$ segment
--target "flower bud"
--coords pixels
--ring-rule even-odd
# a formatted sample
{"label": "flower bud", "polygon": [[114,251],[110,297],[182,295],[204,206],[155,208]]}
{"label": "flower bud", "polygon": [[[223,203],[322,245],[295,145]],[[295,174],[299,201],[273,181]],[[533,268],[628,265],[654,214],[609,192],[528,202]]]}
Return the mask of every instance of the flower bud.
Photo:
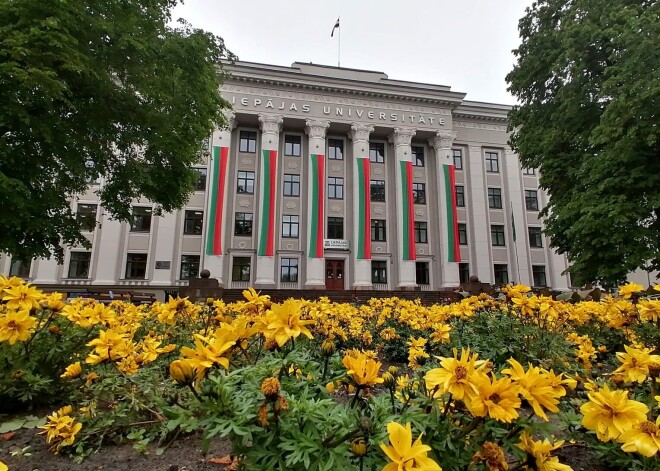
{"label": "flower bud", "polygon": [[363,415],[360,419],[360,428],[363,432],[367,432],[371,430],[372,426],[372,420],[368,417]]}
{"label": "flower bud", "polygon": [[191,364],[189,360],[183,359],[178,359],[180,360],[175,360],[170,364],[169,371],[172,378],[179,384],[184,386],[193,384],[195,379],[195,370]]}
{"label": "flower bud", "polygon": [[368,450],[368,446],[364,438],[360,437],[353,440],[351,444],[351,451],[354,455],[358,457],[362,457],[366,455]]}
{"label": "flower bud", "polygon": [[388,371],[387,371],[382,374],[383,384],[386,387],[390,389],[394,386],[395,382],[394,376]]}
{"label": "flower bud", "polygon": [[335,351],[335,346],[334,342],[330,339],[325,339],[322,344],[321,346],[321,350],[324,356],[331,356]]}
{"label": "flower bud", "polygon": [[280,386],[281,388],[280,381],[276,378],[270,377],[263,380],[261,387],[261,391],[267,399],[273,400],[279,396]]}
{"label": "flower bud", "polygon": [[398,373],[399,369],[398,367],[392,365],[388,368],[387,372],[394,376]]}

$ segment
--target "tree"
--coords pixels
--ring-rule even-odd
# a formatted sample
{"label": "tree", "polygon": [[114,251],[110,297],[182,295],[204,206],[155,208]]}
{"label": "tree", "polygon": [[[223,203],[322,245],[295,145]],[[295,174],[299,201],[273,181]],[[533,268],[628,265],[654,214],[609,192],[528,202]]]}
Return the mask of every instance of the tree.
{"label": "tree", "polygon": [[0,0],[0,202],[0,250],[22,260],[54,254],[61,260],[64,245],[80,244],[90,247],[70,206],[71,199],[87,190],[87,180],[102,175],[106,182],[98,194],[104,211],[117,219],[130,220],[130,200],[144,195],[165,211],[172,211],[184,205],[194,188],[196,174],[190,166],[200,161],[201,143],[215,127],[225,125],[222,110],[231,106],[220,95],[219,88],[224,77],[220,64],[223,59],[233,60],[222,39],[181,22],[175,27],[168,26],[176,0]]}
{"label": "tree", "polygon": [[647,0],[540,0],[527,10],[518,25],[522,43],[514,52],[518,62],[507,77],[509,89],[520,103],[510,113],[511,147],[516,150],[523,166],[540,169],[540,186],[549,192],[549,203],[541,212],[552,247],[567,255],[572,265],[570,270],[582,278],[607,284],[619,283],[629,272],[638,268],[660,268],[660,159],[658,150],[660,79],[660,2]]}

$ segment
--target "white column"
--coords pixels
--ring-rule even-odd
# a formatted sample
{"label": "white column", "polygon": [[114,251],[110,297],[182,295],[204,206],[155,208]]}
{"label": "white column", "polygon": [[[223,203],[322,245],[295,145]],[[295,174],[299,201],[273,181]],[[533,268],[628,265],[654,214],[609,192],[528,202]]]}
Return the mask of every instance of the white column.
{"label": "white column", "polygon": [[472,218],[471,223],[472,227],[468,227],[469,232],[474,236],[469,240],[474,246],[473,254],[474,262],[470,265],[471,273],[479,277],[481,282],[493,283],[493,270],[491,252],[490,228],[488,221],[485,180],[484,167],[484,160],[480,146],[470,146],[468,151],[470,196],[469,201]]}
{"label": "white column", "polygon": [[[395,128],[390,140],[394,145],[394,151],[396,163],[395,168],[396,200],[396,222],[398,226],[397,235],[398,265],[398,289],[411,289],[416,287],[416,268],[415,264],[416,254],[414,235],[414,207],[412,201],[412,187],[403,184],[407,182],[407,172],[412,172],[411,140],[417,130],[408,128]],[[404,208],[404,195],[410,200],[410,204]]]}
{"label": "white column", "polygon": [[[306,127],[309,143],[309,152],[307,178],[307,193],[308,197],[307,220],[308,245],[307,250],[305,288],[318,289],[325,289],[325,260],[323,250],[323,244],[325,225],[325,199],[326,177],[325,167],[326,159],[325,153],[326,145],[326,131],[331,122],[323,120],[306,120]],[[313,201],[313,194],[317,194],[317,202]],[[317,227],[312,227],[315,221]]]}
{"label": "white column", "polygon": [[[232,180],[228,174],[229,161],[231,154],[231,132],[237,126],[234,112],[226,111],[224,115],[227,122],[227,127],[214,131],[210,140],[211,152],[207,165],[208,183],[208,189],[205,196],[204,233],[201,268],[209,270],[212,277],[217,279],[220,286],[224,286],[223,279],[223,255],[226,251],[225,227],[232,215],[228,213],[228,192],[232,191],[230,183]],[[219,237],[219,247],[215,247],[214,240],[215,236]],[[220,188],[225,188],[221,195]],[[215,170],[217,160],[217,176]]]}
{"label": "white column", "polygon": [[[516,154],[508,148],[505,152],[504,161],[506,168],[506,186],[509,190],[509,196],[511,203],[504,211],[506,215],[507,239],[510,243],[511,251],[509,259],[513,259],[514,263],[509,271],[509,279],[532,287],[531,263],[528,254],[528,235],[524,201],[523,200],[523,195],[522,172]],[[516,241],[513,241],[513,231],[511,211],[513,211],[513,218],[515,223]]]}
{"label": "white column", "polygon": [[441,247],[440,251],[441,263],[441,288],[458,287],[460,283],[458,262],[449,262],[450,241],[449,236],[449,231],[454,229],[450,225],[450,215],[448,211],[447,190],[447,186],[444,174],[444,165],[453,166],[454,164],[451,148],[453,140],[457,137],[457,132],[446,130],[439,130],[433,138],[429,140],[430,145],[434,148],[437,165],[438,197],[440,212],[440,233]]}
{"label": "white column", "polygon": [[[259,187],[258,218],[257,257],[255,286],[261,288],[276,288],[275,276],[276,268],[275,245],[277,238],[277,202],[279,195],[277,190],[278,176],[278,162],[279,136],[283,120],[282,116],[259,114],[259,120],[262,132],[261,139],[261,151],[259,155]],[[269,157],[274,152],[275,160]],[[271,196],[275,195],[275,202]]]}
{"label": "white column", "polygon": [[370,189],[369,134],[374,131],[374,126],[352,123],[350,136],[352,140],[353,160],[353,238],[351,250],[354,255],[354,270],[353,289],[372,289],[371,272],[371,241],[370,222],[371,218],[370,209]]}
{"label": "white column", "polygon": [[[55,284],[59,282],[58,278],[59,272],[59,266],[54,256],[49,259],[41,258],[36,260],[36,273],[32,273],[32,283],[37,284]],[[10,265],[8,262],[7,267],[7,273],[9,273]]]}
{"label": "white column", "polygon": [[173,275],[178,264],[174,257],[176,250],[176,223],[181,211],[176,211],[169,213],[165,213],[161,216],[157,218],[157,222],[152,217],[152,223],[156,222],[157,225],[154,232],[156,239],[150,259],[150,263],[155,264],[156,261],[170,261],[170,269],[154,269],[152,279],[150,283],[152,285],[169,286],[173,284],[174,279]]}
{"label": "white column", "polygon": [[[91,284],[98,285],[112,285],[117,284],[117,274],[121,272],[119,265],[124,259],[122,255],[124,252],[120,248],[125,237],[122,228],[122,222],[110,219],[110,215],[104,211],[101,217],[100,237],[97,239],[99,244],[98,253],[98,258],[96,261],[95,277]],[[152,256],[149,260],[153,260]]]}

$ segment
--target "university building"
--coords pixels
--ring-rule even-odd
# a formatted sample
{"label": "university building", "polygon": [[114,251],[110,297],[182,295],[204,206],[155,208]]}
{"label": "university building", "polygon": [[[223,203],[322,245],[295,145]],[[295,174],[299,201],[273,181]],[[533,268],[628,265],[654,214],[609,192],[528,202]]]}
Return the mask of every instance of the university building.
{"label": "university building", "polygon": [[507,145],[507,106],[470,101],[447,86],[399,81],[379,72],[296,63],[289,67],[240,62],[226,67],[231,74],[221,92],[234,108],[226,114],[229,126],[212,133],[198,167],[198,187],[183,210],[156,216],[149,200],[135,200],[132,224],[109,219],[94,192],[103,181],[90,182],[90,190],[71,203],[85,225],[92,249],[68,248],[62,266],[54,260],[35,260],[28,266],[0,256],[0,272],[21,276],[36,284],[55,286],[71,291],[90,286],[112,289],[176,289],[205,267],[226,288],[328,289],[433,290],[456,287],[471,275],[494,284],[516,282],[559,289],[568,288],[567,260],[550,248],[538,216],[547,200],[534,169],[522,168],[516,155]]}

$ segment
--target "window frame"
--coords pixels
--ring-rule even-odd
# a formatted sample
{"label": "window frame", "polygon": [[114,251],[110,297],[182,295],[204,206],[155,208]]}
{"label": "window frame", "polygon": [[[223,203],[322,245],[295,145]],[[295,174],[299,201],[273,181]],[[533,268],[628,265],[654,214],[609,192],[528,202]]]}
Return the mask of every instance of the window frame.
{"label": "window frame", "polygon": [[[388,284],[387,269],[387,260],[371,260],[371,274],[372,284]],[[377,266],[374,265],[377,264]]]}
{"label": "window frame", "polygon": [[[130,232],[143,233],[148,233],[151,231],[153,215],[153,208],[149,206],[133,206],[132,211],[132,219],[130,227]],[[148,220],[148,227],[144,228],[146,220]],[[139,215],[136,210],[141,211],[145,211]]]}
{"label": "window frame", "polygon": [[488,205],[489,209],[503,209],[502,192],[502,188],[498,187],[488,187],[487,190],[488,201]]}
{"label": "window frame", "polygon": [[[301,183],[300,174],[289,174],[285,173],[283,176],[283,196],[288,197],[300,197]],[[289,194],[287,194],[287,185],[289,190]],[[286,181],[289,176],[290,181]]]}
{"label": "window frame", "polygon": [[543,238],[542,227],[530,226],[528,228],[528,235],[530,248],[544,248],[543,242]]}
{"label": "window frame", "polygon": [[[369,142],[369,161],[372,163],[385,164],[385,143],[381,142]],[[382,153],[378,152],[378,149],[382,149]]]}
{"label": "window frame", "polygon": [[[334,199],[343,200],[344,190],[344,177],[333,177],[327,176],[327,182],[328,188],[327,186],[328,199]],[[337,196],[337,189],[340,188],[340,196]],[[331,180],[335,181],[331,184]],[[342,183],[338,183],[339,180]]]}
{"label": "window frame", "polygon": [[[252,258],[249,256],[233,256],[232,259],[232,268],[231,270],[232,282],[250,282],[251,278],[251,266]],[[243,267],[247,267],[247,279],[245,279],[244,272],[240,269]],[[243,262],[237,265],[237,261]],[[239,275],[237,278],[237,269],[239,269],[238,274]]]}
{"label": "window frame", "polygon": [[[344,160],[344,140],[335,138],[328,138],[328,153],[327,158],[330,160]],[[337,148],[339,148],[339,157],[337,157]],[[331,153],[331,149],[335,149]],[[338,142],[341,145],[337,145]]]}
{"label": "window frame", "polygon": [[452,157],[455,170],[463,170],[463,154],[462,149],[452,149]]}
{"label": "window frame", "polygon": [[428,237],[428,225],[427,221],[414,221],[414,235],[415,243],[424,244],[429,244]]}
{"label": "window frame", "polygon": [[525,175],[529,176],[532,175],[536,175],[536,172],[534,168],[530,168],[524,167],[522,169],[522,174]]}
{"label": "window frame", "polygon": [[10,277],[14,276],[20,278],[29,278],[31,272],[32,264],[32,259],[27,264],[20,260],[16,258],[12,258],[10,263],[9,274]]}
{"label": "window frame", "polygon": [[485,151],[484,155],[485,161],[486,173],[500,173],[499,164],[499,153],[495,151]]}
{"label": "window frame", "polygon": [[[376,242],[387,242],[386,229],[386,219],[371,219],[371,241]],[[379,237],[382,236],[382,238]]]}
{"label": "window frame", "polygon": [[539,207],[538,190],[530,189],[525,189],[524,192],[525,203],[525,207],[527,211],[539,211]]}
{"label": "window frame", "polygon": [[[425,150],[423,146],[411,146],[412,166],[419,167],[425,167]],[[421,153],[421,158],[420,156]]]}
{"label": "window frame", "polygon": [[[465,186],[463,185],[455,185],[456,206],[459,207],[465,207]],[[459,190],[460,187],[460,192]]]}
{"label": "window frame", "polygon": [[457,224],[458,228],[458,231],[459,245],[463,246],[467,246],[469,241],[468,237],[467,224],[465,223],[459,223]]}
{"label": "window frame", "polygon": [[[236,194],[254,194],[255,175],[255,171],[239,170],[237,172],[237,179]],[[244,182],[245,188],[244,190],[240,190],[241,186],[240,187],[241,182]],[[251,191],[248,190],[251,185]]]}
{"label": "window frame", "polygon": [[505,226],[502,224],[491,224],[491,245],[494,247],[506,247]]}
{"label": "window frame", "polygon": [[[69,252],[69,265],[67,271],[67,279],[90,279],[91,259],[91,251],[79,251],[78,250]],[[73,276],[71,271],[73,262],[74,264],[75,262],[77,270],[80,266],[80,263],[86,263],[86,274],[79,275],[74,273]],[[87,254],[87,260],[81,260],[77,259],[78,255]],[[78,270],[75,271],[78,273]]]}
{"label": "window frame", "polygon": [[[81,223],[81,230],[84,232],[92,232],[97,228],[98,203],[78,203],[76,209],[76,220]],[[93,207],[93,211],[85,212],[87,211],[81,211],[81,208],[90,208]]]}
{"label": "window frame", "polygon": [[281,234],[282,238],[291,238],[295,239],[299,238],[300,226],[300,219],[299,215],[289,214],[282,214],[282,224],[281,226],[282,230]]}
{"label": "window frame", "polygon": [[[344,240],[344,217],[328,217],[327,222],[327,233],[326,235],[328,239],[339,240]],[[333,231],[338,231],[339,226],[341,230],[341,237],[333,237]]]}
{"label": "window frame", "polygon": [[370,180],[370,201],[375,202],[385,202],[386,200],[385,180]]}
{"label": "window frame", "polygon": [[415,263],[416,285],[430,285],[431,280],[430,277],[430,263],[426,261],[416,261]]}
{"label": "window frame", "polygon": [[[124,279],[131,280],[135,280],[146,279],[147,273],[148,253],[140,252],[132,252],[128,253],[127,252],[125,271],[124,273],[125,277]],[[137,256],[145,258],[136,262],[144,265],[144,273],[141,278],[140,275],[134,276],[129,273],[129,268],[133,268],[133,264],[137,261],[132,258]]]}
{"label": "window frame", "polygon": [[412,192],[413,204],[425,205],[427,201],[426,196],[426,184],[419,182],[412,182]]}
{"label": "window frame", "polygon": [[[505,285],[509,283],[508,264],[493,264],[494,284],[499,285]],[[498,281],[498,273],[500,278],[500,281]]]}
{"label": "window frame", "polygon": [[[251,237],[253,234],[254,214],[250,212],[236,212],[234,220],[234,235],[241,237]],[[238,231],[239,226],[245,230],[245,232]],[[249,219],[246,219],[246,215],[249,215]],[[249,225],[249,231],[246,230]],[[239,219],[239,215],[241,215],[241,219]]]}
{"label": "window frame", "polygon": [[204,211],[202,210],[186,209],[184,212],[183,231],[183,235],[203,235]]}
{"label": "window frame", "polygon": [[[294,134],[285,134],[284,139],[284,156],[300,157],[302,154],[302,136]],[[288,142],[290,139],[294,141],[296,140],[299,142]],[[297,153],[295,152],[297,148]],[[289,149],[289,145],[291,146]]]}
{"label": "window frame", "polygon": [[[179,280],[188,280],[199,276],[201,259],[200,255],[196,254],[182,254],[180,259],[179,276]],[[184,277],[184,268],[187,268],[187,273],[189,276]],[[196,261],[191,261],[187,259],[191,257],[196,259]],[[196,270],[193,270],[195,266],[196,266]]]}
{"label": "window frame", "polygon": [[249,153],[253,154],[257,152],[256,151],[257,131],[241,130],[239,132],[239,153]]}
{"label": "window frame", "polygon": [[470,273],[469,262],[459,262],[459,283],[468,283],[469,281]]}
{"label": "window frame", "polygon": [[[284,257],[280,259],[280,283],[298,283],[299,271],[299,258]],[[289,279],[285,279],[285,268],[287,273],[286,276]],[[296,264],[292,264],[293,261]],[[295,270],[295,273],[292,272]]]}
{"label": "window frame", "polygon": [[197,167],[193,168],[198,174],[198,180],[195,187],[195,192],[205,192],[207,187],[208,172],[207,168],[203,167]]}
{"label": "window frame", "polygon": [[[532,269],[533,285],[535,287],[547,287],[547,280],[546,265],[532,265]],[[537,279],[538,275],[542,275],[542,279]],[[536,282],[539,281],[539,283]]]}

